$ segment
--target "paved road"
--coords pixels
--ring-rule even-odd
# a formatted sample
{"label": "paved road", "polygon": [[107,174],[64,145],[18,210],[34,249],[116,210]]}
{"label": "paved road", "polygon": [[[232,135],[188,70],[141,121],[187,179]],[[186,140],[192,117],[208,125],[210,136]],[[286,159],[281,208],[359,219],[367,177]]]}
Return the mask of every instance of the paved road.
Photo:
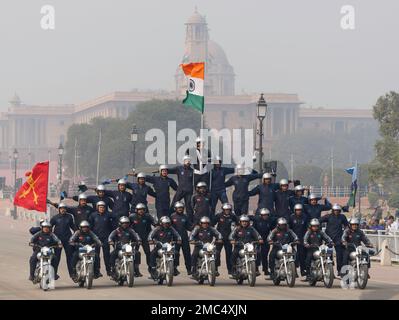
{"label": "paved road", "polygon": [[12,221],[9,217],[0,216],[0,299],[169,299],[173,300],[188,299],[216,299],[220,300],[243,299],[265,299],[269,300],[288,299],[399,299],[399,267],[380,267],[375,264],[371,270],[371,279],[366,290],[342,290],[339,281],[335,281],[333,289],[326,289],[320,284],[315,287],[309,287],[306,283],[298,281],[295,288],[289,288],[284,284],[277,287],[273,286],[272,282],[261,277],[257,279],[256,287],[251,288],[246,285],[239,286],[232,280],[227,277],[224,267],[221,270],[222,276],[218,278],[216,286],[212,288],[206,285],[198,285],[183,273],[175,279],[174,287],[159,286],[147,278],[147,274],[136,280],[134,288],[118,287],[116,283],[106,278],[95,280],[94,288],[90,290],[79,288],[68,278],[65,265],[65,256],[62,256],[60,274],[61,278],[56,282],[56,289],[48,292],[44,292],[27,280],[28,276],[28,259],[31,253],[31,248],[27,246],[29,238],[28,230],[30,223],[25,221]]}

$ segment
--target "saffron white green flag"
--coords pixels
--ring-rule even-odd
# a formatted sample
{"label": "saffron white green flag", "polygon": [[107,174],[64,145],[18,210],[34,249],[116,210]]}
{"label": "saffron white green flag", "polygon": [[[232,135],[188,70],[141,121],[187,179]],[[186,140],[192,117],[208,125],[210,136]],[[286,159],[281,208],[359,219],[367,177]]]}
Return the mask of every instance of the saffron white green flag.
{"label": "saffron white green flag", "polygon": [[204,111],[204,72],[205,62],[200,62],[196,63],[182,64],[181,66],[185,74],[188,78],[188,89],[186,92],[186,97],[183,101],[183,104],[191,107],[203,113]]}

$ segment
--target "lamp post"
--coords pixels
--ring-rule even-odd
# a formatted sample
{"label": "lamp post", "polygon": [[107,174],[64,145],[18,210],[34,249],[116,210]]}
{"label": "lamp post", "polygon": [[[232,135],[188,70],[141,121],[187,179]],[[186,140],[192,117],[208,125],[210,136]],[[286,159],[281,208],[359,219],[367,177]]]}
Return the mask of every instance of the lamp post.
{"label": "lamp post", "polygon": [[58,149],[59,162],[58,173],[58,182],[60,187],[61,187],[62,181],[62,163],[64,151],[64,148],[61,142],[60,143]]}
{"label": "lamp post", "polygon": [[[13,153],[14,163],[14,200],[16,195],[17,191],[17,165],[18,153],[17,149],[14,149]],[[17,208],[15,204],[14,203],[13,218],[14,220],[17,219]]]}
{"label": "lamp post", "polygon": [[133,124],[133,126],[130,135],[130,140],[132,144],[132,158],[131,162],[132,168],[135,168],[135,158],[136,148],[136,144],[138,140],[138,131],[136,125],[137,124]]}
{"label": "lamp post", "polygon": [[259,128],[258,132],[259,138],[259,172],[260,174],[263,170],[263,134],[264,136],[263,129],[263,120],[265,119],[267,112],[267,108],[268,106],[264,98],[264,94],[262,93],[258,101],[257,106],[257,117],[259,121]]}

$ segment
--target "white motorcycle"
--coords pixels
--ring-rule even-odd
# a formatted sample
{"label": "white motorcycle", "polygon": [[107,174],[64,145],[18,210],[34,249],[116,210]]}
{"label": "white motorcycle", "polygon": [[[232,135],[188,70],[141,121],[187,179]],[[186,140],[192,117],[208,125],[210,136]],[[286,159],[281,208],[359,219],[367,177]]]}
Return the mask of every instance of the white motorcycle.
{"label": "white motorcycle", "polygon": [[348,246],[352,246],[355,250],[349,254],[350,267],[349,271],[350,279],[356,283],[359,289],[365,289],[367,284],[369,275],[368,270],[369,272],[368,263],[369,265],[370,256],[372,256],[376,253],[374,249],[363,246],[356,246],[353,244],[348,244]]}
{"label": "white motorcycle", "polygon": [[50,247],[46,246],[40,247],[40,252],[37,253],[37,257],[38,261],[36,265],[36,269],[35,270],[33,283],[35,284],[39,283],[40,288],[45,291],[55,288],[55,278],[54,269],[51,262],[55,255],[54,250],[57,246],[52,246]]}
{"label": "white motorcycle", "polygon": [[76,267],[77,275],[77,281],[80,287],[86,286],[87,289],[91,289],[92,287],[94,275],[94,269],[95,251],[95,247],[89,245],[85,245],[78,248],[79,252],[79,260]]}
{"label": "white motorcycle", "polygon": [[331,288],[333,284],[334,280],[333,261],[333,249],[323,244],[320,246],[316,246],[317,249],[313,252],[313,256],[309,272],[309,286],[315,286],[318,281],[323,281],[325,288]]}
{"label": "white motorcycle", "polygon": [[158,282],[161,286],[165,280],[167,285],[168,286],[172,286],[173,282],[174,272],[174,265],[175,247],[174,242],[166,243],[156,241],[155,245],[160,245],[160,248],[158,250],[158,256],[156,260],[156,270],[153,279]]}
{"label": "white motorcycle", "polygon": [[129,287],[133,287],[134,283],[134,259],[136,251],[133,243],[129,242],[130,243],[123,244],[121,248],[118,252],[118,257],[115,262],[114,270],[114,275],[113,279],[118,283],[122,287],[125,281]]}
{"label": "white motorcycle", "polygon": [[257,241],[245,243],[241,242],[237,242],[236,245],[242,245],[242,249],[239,250],[239,256],[236,262],[235,267],[235,272],[233,276],[236,280],[237,284],[242,284],[244,280],[247,280],[250,287],[254,287],[256,282],[256,262],[257,254],[256,247]]}
{"label": "white motorcycle", "polygon": [[202,249],[199,250],[199,257],[197,261],[196,271],[197,271],[195,276],[193,276],[199,284],[203,284],[207,279],[210,286],[214,286],[216,281],[216,260],[215,262],[216,249],[215,240],[210,243],[204,243],[200,241],[195,241],[197,242],[192,242],[196,245],[201,245]]}
{"label": "white motorcycle", "polygon": [[273,284],[277,286],[280,284],[281,280],[285,280],[289,287],[295,287],[296,272],[295,259],[296,254],[293,248],[294,243],[286,244],[282,245],[279,243],[272,244],[281,248],[276,252],[275,270],[274,268]]}

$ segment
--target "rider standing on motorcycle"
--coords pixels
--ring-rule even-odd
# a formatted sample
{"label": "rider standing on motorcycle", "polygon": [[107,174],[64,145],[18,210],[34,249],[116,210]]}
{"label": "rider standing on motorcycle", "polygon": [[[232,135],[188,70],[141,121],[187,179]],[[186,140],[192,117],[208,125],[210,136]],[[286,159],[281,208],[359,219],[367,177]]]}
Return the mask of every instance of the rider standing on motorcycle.
{"label": "rider standing on motorcycle", "polygon": [[184,204],[178,201],[174,205],[174,213],[172,213],[171,218],[173,228],[178,232],[182,240],[182,244],[180,246],[179,244],[175,245],[175,268],[174,272],[177,276],[180,272],[176,269],[179,265],[180,259],[180,249],[182,249],[186,268],[188,275],[191,275],[191,258],[189,241],[188,232],[192,230],[192,226],[187,215],[184,212]]}
{"label": "rider standing on motorcycle", "polygon": [[134,211],[137,205],[137,204],[141,203],[145,205],[147,208],[147,212],[148,210],[148,201],[147,199],[148,195],[154,198],[156,198],[156,194],[153,188],[150,186],[146,184],[146,174],[142,172],[141,172],[136,175],[135,173],[133,174],[129,174],[137,177],[137,183],[133,183],[127,182],[126,185],[127,189],[133,190],[132,191],[131,208],[131,211]]}
{"label": "rider standing on motorcycle", "polygon": [[[229,241],[234,245],[232,256],[233,275],[234,275],[236,262],[239,254],[239,250],[243,248],[243,244],[245,244],[249,242],[253,242],[257,241],[259,244],[263,244],[263,240],[261,236],[254,227],[250,226],[250,218],[246,215],[242,215],[239,219],[239,224],[231,233],[229,237]],[[258,269],[259,265],[259,259],[257,259],[256,264],[256,276],[261,275]]]}
{"label": "rider standing on motorcycle", "polygon": [[[104,262],[106,270],[108,276],[111,276],[110,261],[110,247],[108,243],[108,238],[113,229],[113,219],[111,216],[111,214],[106,211],[106,203],[102,201],[96,203],[97,211],[91,214],[88,221],[91,226],[92,231],[97,235],[100,240],[102,244],[101,248]],[[97,255],[100,256],[100,247],[97,247],[96,250]],[[101,264],[99,259],[100,268],[101,268]]]}
{"label": "rider standing on motorcycle", "polygon": [[308,272],[306,276],[306,281],[310,280],[309,274],[313,253],[318,250],[318,247],[325,243],[328,247],[333,247],[334,244],[332,240],[324,231],[320,230],[320,223],[317,218],[313,218],[310,222],[310,226],[304,237],[303,242],[304,246],[306,249],[306,260],[305,258],[306,269]]}
{"label": "rider standing on motorcycle", "polygon": [[[141,245],[146,256],[146,261],[149,273],[150,271],[150,247],[148,241],[148,236],[152,230],[152,226],[156,226],[157,224],[155,220],[150,213],[147,212],[147,206],[141,203],[140,203],[135,206],[136,213],[130,215],[129,217],[131,224],[131,228],[139,235],[142,240],[142,244]],[[141,253],[138,246],[136,246],[137,256],[137,260],[135,260],[135,268],[140,276],[142,276],[139,270],[139,266],[141,262]]]}
{"label": "rider standing on motorcycle", "polygon": [[112,212],[113,228],[118,228],[118,222],[120,217],[129,215],[130,208],[130,204],[132,200],[132,194],[126,190],[126,186],[127,182],[124,178],[118,180],[117,186],[118,190],[105,190],[104,192],[105,196],[109,197],[114,201]]}
{"label": "rider standing on motorcycle", "polygon": [[[213,227],[210,226],[210,219],[205,216],[200,219],[200,226],[196,226],[192,232],[189,241],[195,243],[195,242],[210,243],[215,239],[219,243],[223,241],[222,234]],[[197,264],[199,252],[202,248],[202,245],[196,243],[193,251],[191,259],[192,273],[195,276],[197,272]],[[219,276],[218,268],[220,263],[220,251],[216,249],[216,276]]]}
{"label": "rider standing on motorcycle", "polygon": [[348,226],[348,221],[344,214],[342,214],[342,208],[338,204],[334,204],[332,208],[332,213],[323,216],[320,220],[321,223],[326,223],[326,228],[325,233],[334,241],[335,248],[337,267],[338,274],[340,274],[343,263],[344,246],[342,245],[342,241],[341,239],[343,234],[343,230]]}
{"label": "rider standing on motorcycle", "polygon": [[171,221],[168,215],[160,218],[160,226],[158,226],[152,230],[148,237],[149,244],[156,244],[151,252],[150,256],[150,260],[151,274],[152,278],[155,278],[156,266],[156,259],[158,255],[158,251],[160,248],[159,242],[163,244],[164,243],[176,242],[177,244],[181,244],[182,240],[180,236],[176,230],[171,226]]}
{"label": "rider standing on motorcycle", "polygon": [[279,183],[280,184],[280,188],[275,193],[275,213],[276,217],[284,217],[285,219],[289,219],[290,213],[291,215],[289,200],[292,195],[293,197],[293,191],[288,189],[289,187],[289,181],[286,179],[281,179]]}
{"label": "rider standing on motorcycle", "polygon": [[222,248],[224,247],[226,259],[226,263],[228,271],[228,275],[232,273],[231,255],[232,255],[232,246],[229,240],[229,236],[232,230],[233,224],[238,224],[238,218],[232,211],[232,205],[229,203],[224,203],[222,207],[222,212],[216,214],[214,221],[214,225],[216,225],[216,229],[222,234],[223,242],[216,245],[218,256],[217,254],[218,259],[216,262],[216,266],[220,266],[221,262],[220,261],[220,256]]}
{"label": "rider standing on motorcycle", "polygon": [[[105,187],[103,184],[99,184],[97,187],[93,188],[87,188],[96,192],[96,195],[88,195],[87,198],[87,203],[92,205],[93,209],[97,208],[96,207],[97,202],[102,201],[106,203],[108,211],[112,210],[113,206],[113,200],[109,197],[105,196]],[[71,198],[75,201],[78,201],[79,196],[74,196]]]}
{"label": "rider standing on motorcycle", "polygon": [[303,206],[306,204],[308,204],[308,198],[303,195],[304,193],[304,187],[301,185],[296,185],[294,189],[294,194],[293,196],[289,198],[289,205],[292,213],[294,213],[295,209],[294,208],[296,204],[300,204]]}
{"label": "rider standing on motorcycle", "polygon": [[308,228],[308,223],[309,223],[308,219],[306,215],[303,211],[303,204],[297,203],[294,207],[294,213],[290,217],[289,222],[289,226],[292,231],[297,235],[299,242],[297,245],[297,251],[296,258],[295,262],[296,268],[300,267],[301,276],[306,276],[306,263],[305,265],[306,250],[303,244],[303,239],[306,232]]}
{"label": "rider standing on motorcycle", "polygon": [[269,209],[265,208],[261,208],[259,213],[261,214],[256,216],[252,217],[253,224],[252,226],[256,229],[261,236],[264,242],[260,246],[259,254],[257,258],[259,259],[258,263],[260,266],[260,260],[262,263],[262,268],[265,275],[269,275],[268,261],[268,257],[270,246],[267,241],[268,236],[275,226],[275,218],[270,217],[270,213]]}
{"label": "rider standing on motorcycle", "polygon": [[332,206],[331,204],[326,197],[323,196],[321,199],[323,200],[324,198],[324,205],[318,203],[319,198],[314,194],[310,194],[308,198],[309,203],[304,205],[304,209],[309,219],[313,219],[315,218],[320,219],[322,211],[326,211],[331,210]]}
{"label": "rider standing on motorcycle", "polygon": [[279,183],[272,183],[272,173],[264,173],[262,177],[262,183],[253,188],[249,193],[250,198],[251,197],[259,194],[258,200],[258,204],[256,213],[259,214],[259,212],[262,208],[266,208],[274,215],[275,192],[279,187]]}
{"label": "rider standing on motorcycle", "polygon": [[[40,251],[43,246],[51,247],[52,246],[58,246],[58,248],[62,248],[62,244],[61,240],[59,240],[55,234],[51,232],[51,223],[44,221],[41,225],[41,231],[34,234],[29,243],[30,246],[33,246],[33,250],[34,249],[29,261],[30,267],[30,275],[29,280],[32,281],[34,280],[34,275],[36,267],[37,261],[37,255]],[[57,261],[57,257],[54,257],[51,262],[54,269],[55,269]]]}
{"label": "rider standing on motorcycle", "polygon": [[212,221],[211,212],[211,203],[210,196],[207,190],[207,184],[204,182],[199,182],[196,187],[196,193],[192,198],[192,202],[193,212],[192,221],[193,225],[198,225],[198,224],[200,220],[203,216],[209,217]]}
{"label": "rider standing on motorcycle", "polygon": [[[73,252],[73,248],[69,244],[69,240],[72,234],[71,230],[76,231],[77,229],[74,223],[73,216],[66,212],[66,206],[64,203],[60,203],[58,206],[59,213],[51,218],[50,223],[53,228],[54,234],[61,240],[63,249],[65,253],[67,264],[68,271],[70,276],[72,275],[72,271],[71,260]],[[59,279],[58,272],[58,267],[60,262],[62,250],[60,247],[55,250],[55,257],[56,255],[54,271],[55,275],[55,280]]]}
{"label": "rider standing on motorcycle", "polygon": [[296,234],[292,230],[288,228],[287,221],[285,218],[279,218],[277,221],[277,227],[269,234],[268,239],[269,244],[273,246],[269,256],[269,264],[272,278],[274,275],[275,263],[277,251],[280,250],[280,246],[287,244],[294,243],[298,243],[298,238]]}
{"label": "rider standing on motorcycle", "polygon": [[[114,249],[110,255],[110,268],[111,274],[114,274],[115,268],[114,270],[116,260],[119,252],[122,248],[123,245],[132,242],[139,244],[141,241],[141,239],[137,233],[133,229],[129,227],[130,225],[130,221],[128,217],[121,217],[119,220],[119,227],[111,232],[108,238],[109,245],[113,245]],[[135,277],[139,277],[142,276],[139,271],[138,267],[135,263]],[[134,261],[136,262],[137,258],[137,251]]]}
{"label": "rider standing on motorcycle", "polygon": [[[348,265],[349,260],[349,256],[351,252],[355,251],[356,247],[359,246],[363,243],[367,247],[371,248],[373,247],[370,241],[365,234],[359,227],[360,222],[358,218],[352,217],[349,221],[349,227],[344,232],[342,236],[342,243],[346,248],[343,255],[343,265]],[[370,260],[369,258],[368,268],[370,268]]]}
{"label": "rider standing on motorcycle", "polygon": [[[73,254],[71,264],[72,262],[73,274],[72,278],[75,282],[77,281],[76,266],[79,259],[79,246],[89,245],[99,247],[103,246],[98,237],[90,230],[90,224],[86,221],[82,221],[79,226],[79,230],[76,231],[69,240],[69,244],[76,248]],[[94,261],[94,278],[100,278],[100,271],[99,258],[96,250]]]}

